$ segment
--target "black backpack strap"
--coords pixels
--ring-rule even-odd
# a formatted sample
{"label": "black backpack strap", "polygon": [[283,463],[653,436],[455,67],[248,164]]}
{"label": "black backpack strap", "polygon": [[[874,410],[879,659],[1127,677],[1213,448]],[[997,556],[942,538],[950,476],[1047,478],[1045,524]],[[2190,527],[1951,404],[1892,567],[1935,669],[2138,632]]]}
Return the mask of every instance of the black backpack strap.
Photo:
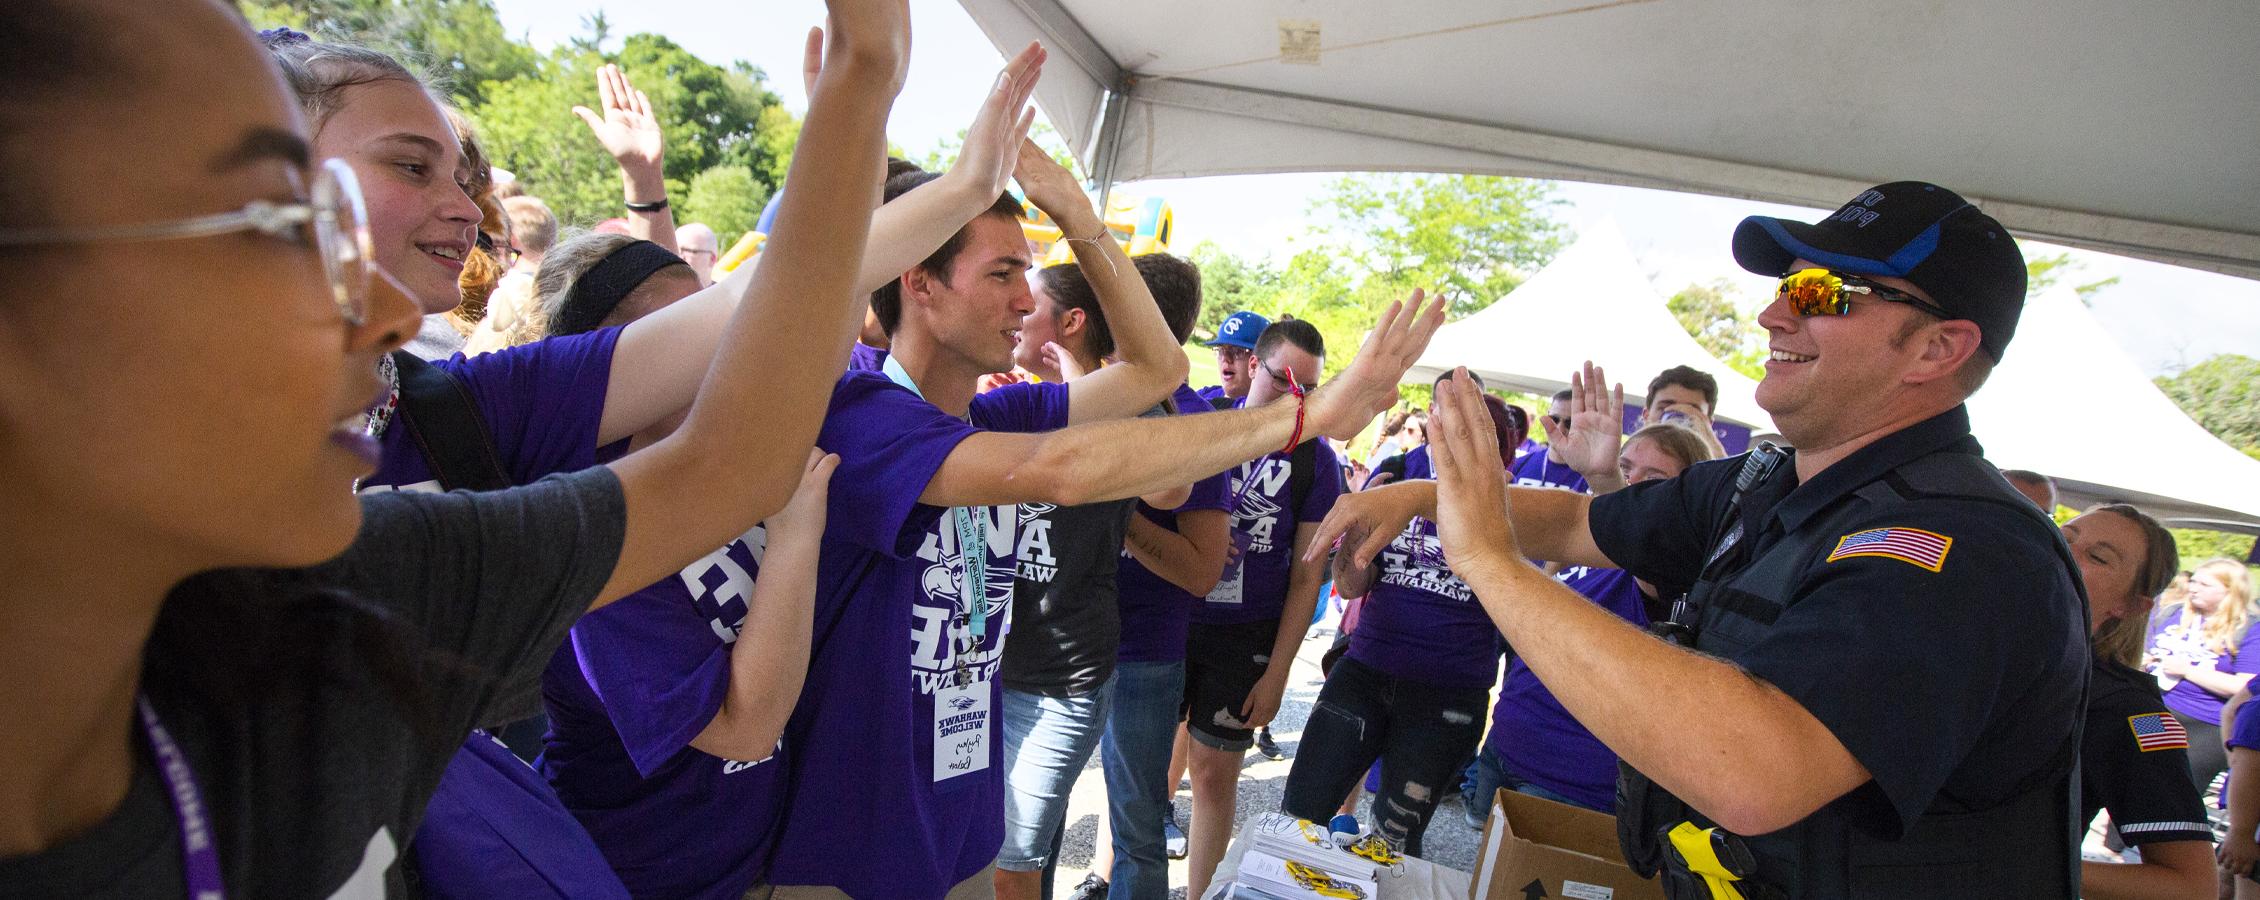
{"label": "black backpack strap", "polygon": [[1308,496],[1313,487],[1317,472],[1316,443],[1323,438],[1313,438],[1295,446],[1290,456],[1289,495],[1295,505],[1295,515],[1299,518],[1302,509],[1306,504]]}
{"label": "black backpack strap", "polygon": [[1233,408],[1234,398],[1221,394],[1208,399],[1208,401],[1213,410],[1219,411],[1228,410]]}
{"label": "black backpack strap", "polygon": [[396,416],[445,490],[468,489],[478,491],[500,490],[514,485],[502,464],[486,425],[472,396],[457,378],[404,350],[392,354],[398,373],[400,398]]}

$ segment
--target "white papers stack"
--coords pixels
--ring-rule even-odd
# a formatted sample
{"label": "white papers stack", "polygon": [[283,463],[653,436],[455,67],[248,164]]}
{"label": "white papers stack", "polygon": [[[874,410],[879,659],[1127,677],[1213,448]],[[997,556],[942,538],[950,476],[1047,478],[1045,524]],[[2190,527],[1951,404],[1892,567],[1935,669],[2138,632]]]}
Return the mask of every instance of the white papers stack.
{"label": "white papers stack", "polygon": [[1351,880],[1370,884],[1380,876],[1380,868],[1375,862],[1358,856],[1334,843],[1331,833],[1326,826],[1274,812],[1249,821],[1245,826],[1251,858],[1257,851],[1282,860],[1293,860]]}
{"label": "white papers stack", "polygon": [[[1371,879],[1357,879],[1298,861],[1287,860],[1251,847],[1243,857],[1235,880],[1234,897],[1249,896],[1276,898],[1283,900],[1375,900],[1378,896],[1377,883]],[[1249,894],[1244,890],[1251,888],[1257,893]]]}

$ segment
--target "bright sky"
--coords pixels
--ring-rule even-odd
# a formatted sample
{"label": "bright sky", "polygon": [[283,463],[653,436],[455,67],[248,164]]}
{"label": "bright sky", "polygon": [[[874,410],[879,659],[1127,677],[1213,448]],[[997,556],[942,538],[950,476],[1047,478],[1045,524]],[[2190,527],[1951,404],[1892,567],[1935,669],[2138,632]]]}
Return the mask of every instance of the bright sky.
{"label": "bright sky", "polygon": [[[601,9],[617,38],[636,32],[659,32],[712,63],[743,60],[767,70],[774,90],[796,111],[806,109],[798,68],[806,29],[823,21],[821,0],[770,0],[758,4],[727,0],[494,0],[507,30],[545,49],[583,31],[582,18]],[[2087,251],[2072,251],[2085,268],[2068,279],[2082,284],[2118,275],[2121,282],[2096,294],[2092,311],[2130,357],[2152,374],[2168,373],[2226,351],[2260,357],[2260,282]],[[1605,219],[1615,219],[1659,290],[1667,295],[1691,284],[1725,277],[1738,285],[1746,304],[1767,296],[1771,281],[1740,270],[1728,253],[1728,236],[1741,217],[1757,213],[1817,219],[1822,211],[1670,192],[1564,182],[1558,195],[1568,203],[1558,214],[1574,228]],[[915,157],[963,128],[1004,61],[958,4],[952,0],[912,0],[914,53],[911,69],[890,121],[890,138]],[[1134,195],[1164,197],[1174,207],[1180,249],[1208,239],[1241,256],[1286,258],[1313,223],[1306,210],[1332,175],[1292,174],[1153,181],[1126,189]],[[2028,252],[2052,253],[2061,248],[2027,243]]]}

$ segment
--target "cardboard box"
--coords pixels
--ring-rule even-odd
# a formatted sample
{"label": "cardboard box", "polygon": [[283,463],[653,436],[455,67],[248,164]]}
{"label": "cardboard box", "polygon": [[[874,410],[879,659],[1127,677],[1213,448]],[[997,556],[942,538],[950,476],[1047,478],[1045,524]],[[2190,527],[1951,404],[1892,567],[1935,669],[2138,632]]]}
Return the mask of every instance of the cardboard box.
{"label": "cardboard box", "polygon": [[1485,827],[1479,859],[1470,884],[1472,900],[1664,900],[1660,883],[1637,876],[1624,864],[1612,816],[1500,789]]}

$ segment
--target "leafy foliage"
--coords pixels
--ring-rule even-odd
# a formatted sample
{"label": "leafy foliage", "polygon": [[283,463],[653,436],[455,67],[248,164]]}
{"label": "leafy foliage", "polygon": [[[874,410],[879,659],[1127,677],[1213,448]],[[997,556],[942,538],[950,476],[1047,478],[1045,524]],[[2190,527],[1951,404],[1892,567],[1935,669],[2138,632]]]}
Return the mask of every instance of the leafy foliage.
{"label": "leafy foliage", "polygon": [[2190,417],[2225,442],[2260,459],[2260,359],[2234,354],[2221,354],[2172,376],[2157,378],[2155,383]]}
{"label": "leafy foliage", "polygon": [[[2084,265],[2072,258],[2071,253],[2065,252],[2047,256],[2027,256],[2028,282],[2028,295],[2036,295],[2068,276],[2074,275],[2084,269]],[[2120,282],[2119,277],[2115,276],[2084,284],[2076,285],[2074,289],[2084,304],[2092,304],[2094,293]]]}
{"label": "leafy foliage", "polygon": [[1762,378],[1766,343],[1765,331],[1757,325],[1755,316],[1745,312],[1734,300],[1735,289],[1730,281],[1719,279],[1705,285],[1691,284],[1670,298],[1668,308],[1686,331],[1711,354],[1739,373],[1752,378]]}
{"label": "leafy foliage", "polygon": [[679,213],[680,223],[702,222],[715,230],[721,247],[727,249],[742,235],[754,229],[769,197],[768,187],[745,166],[726,164],[708,169],[692,178]]}

